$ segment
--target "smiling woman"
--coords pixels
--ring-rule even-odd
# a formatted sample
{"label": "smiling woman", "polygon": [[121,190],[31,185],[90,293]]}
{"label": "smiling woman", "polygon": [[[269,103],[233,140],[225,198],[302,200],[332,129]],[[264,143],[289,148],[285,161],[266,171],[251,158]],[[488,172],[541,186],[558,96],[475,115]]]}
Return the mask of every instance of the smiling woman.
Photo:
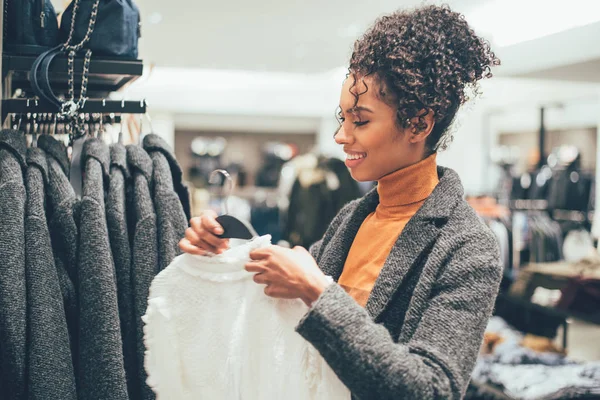
{"label": "smiling woman", "polygon": [[[477,89],[477,81],[491,76],[491,67],[500,64],[486,41],[476,35],[462,16],[446,7],[429,6],[410,11],[401,11],[382,17],[355,43],[347,78],[343,84],[339,104],[339,127],[334,139],[347,153],[346,164],[357,181],[378,181],[378,186],[364,197],[347,205],[332,222],[322,240],[311,247],[310,253],[301,248],[289,249],[274,246],[251,253],[246,269],[254,274],[254,281],[265,286],[265,293],[271,297],[301,299],[311,308],[298,325],[297,331],[316,348],[356,399],[460,399],[464,395],[502,277],[496,239],[465,201],[460,180],[454,171],[436,165],[436,152],[446,147],[450,138],[447,132],[459,108]],[[183,250],[197,254],[225,251],[227,243],[215,236],[220,229],[212,213],[193,221],[181,245]]]}

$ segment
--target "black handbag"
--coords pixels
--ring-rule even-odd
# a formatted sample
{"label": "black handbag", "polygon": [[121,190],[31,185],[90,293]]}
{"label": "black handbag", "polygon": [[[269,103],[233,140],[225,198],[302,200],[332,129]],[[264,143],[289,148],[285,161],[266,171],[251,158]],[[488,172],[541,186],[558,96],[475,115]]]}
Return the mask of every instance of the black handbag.
{"label": "black handbag", "polygon": [[[140,15],[139,10],[132,0],[101,0],[98,7],[97,18],[94,30],[86,47],[92,50],[95,55],[136,59],[138,54],[138,40],[140,36]],[[88,23],[94,2],[93,0],[80,0],[79,10],[76,14],[72,38],[74,42],[80,42],[85,36],[88,30]],[[65,11],[61,19],[60,36],[62,42],[66,41],[71,31],[74,2],[72,2]]]}
{"label": "black handbag", "polygon": [[59,32],[57,15],[53,6],[50,0],[4,0],[4,43],[5,51],[10,53],[29,54],[39,54],[48,48],[58,45],[59,41]]}

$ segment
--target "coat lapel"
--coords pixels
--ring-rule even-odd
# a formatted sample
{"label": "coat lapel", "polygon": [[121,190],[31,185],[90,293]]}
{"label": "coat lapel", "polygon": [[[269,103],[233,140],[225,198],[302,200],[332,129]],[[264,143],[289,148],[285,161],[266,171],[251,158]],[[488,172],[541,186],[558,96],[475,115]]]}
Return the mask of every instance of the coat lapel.
{"label": "coat lapel", "polygon": [[455,172],[446,168],[438,167],[439,183],[430,196],[419,210],[408,223],[399,237],[391,251],[385,263],[369,297],[366,308],[374,321],[378,319],[409,272],[430,249],[457,203],[462,197],[463,191],[459,178]]}
{"label": "coat lapel", "polygon": [[370,315],[375,320],[380,316],[391,299],[396,290],[402,283],[409,271],[430,247],[437,237],[439,232],[435,220],[431,220],[413,217],[408,223],[392,249],[378,277],[369,297],[366,308]]}

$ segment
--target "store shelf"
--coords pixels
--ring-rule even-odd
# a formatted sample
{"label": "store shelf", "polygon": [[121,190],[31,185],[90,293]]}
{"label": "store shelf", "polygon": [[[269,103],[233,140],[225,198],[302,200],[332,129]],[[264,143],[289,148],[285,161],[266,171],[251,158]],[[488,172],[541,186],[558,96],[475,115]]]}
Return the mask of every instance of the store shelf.
{"label": "store shelf", "polygon": [[[110,93],[118,90],[136,80],[143,72],[143,62],[139,60],[129,60],[105,58],[97,58],[93,56],[90,65],[88,93],[96,97],[103,97]],[[20,55],[2,54],[2,72],[5,83],[10,89],[12,95],[16,89],[30,90],[29,73],[30,69],[37,57],[33,55]],[[58,94],[66,91],[68,78],[66,56],[57,56],[50,66],[50,81],[53,89]],[[81,76],[83,68],[83,57],[77,57],[74,64],[75,76],[75,83],[81,82]]]}

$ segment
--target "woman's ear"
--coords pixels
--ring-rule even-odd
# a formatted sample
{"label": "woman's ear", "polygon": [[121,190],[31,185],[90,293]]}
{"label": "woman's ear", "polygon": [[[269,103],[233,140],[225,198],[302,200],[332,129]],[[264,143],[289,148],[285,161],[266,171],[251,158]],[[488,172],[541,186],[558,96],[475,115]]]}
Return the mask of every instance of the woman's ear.
{"label": "woman's ear", "polygon": [[411,118],[410,123],[409,130],[411,134],[410,141],[412,143],[424,142],[431,133],[435,124],[435,118],[433,110],[421,110],[418,116]]}

